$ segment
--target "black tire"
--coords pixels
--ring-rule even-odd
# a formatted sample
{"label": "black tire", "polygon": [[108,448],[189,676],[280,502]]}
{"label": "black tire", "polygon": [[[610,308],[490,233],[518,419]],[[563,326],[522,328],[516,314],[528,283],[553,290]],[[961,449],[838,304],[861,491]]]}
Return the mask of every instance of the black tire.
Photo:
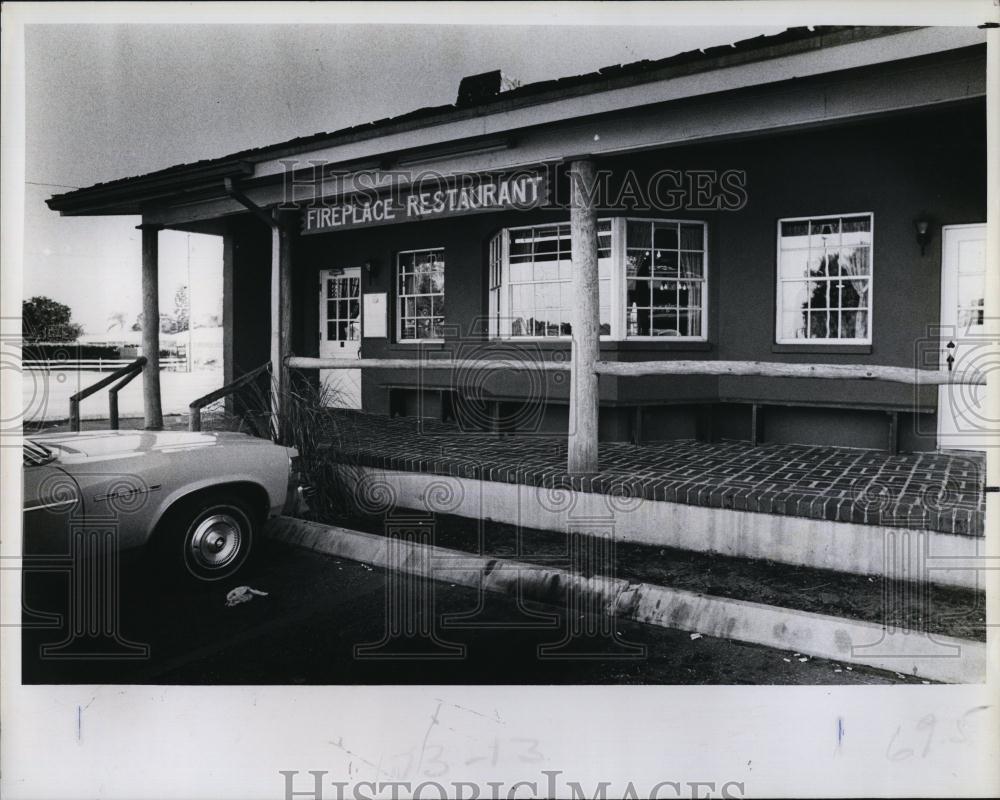
{"label": "black tire", "polygon": [[237,574],[249,561],[260,526],[260,516],[244,498],[237,493],[204,494],[180,502],[166,514],[158,526],[153,549],[155,569],[165,577],[212,582],[229,578]]}

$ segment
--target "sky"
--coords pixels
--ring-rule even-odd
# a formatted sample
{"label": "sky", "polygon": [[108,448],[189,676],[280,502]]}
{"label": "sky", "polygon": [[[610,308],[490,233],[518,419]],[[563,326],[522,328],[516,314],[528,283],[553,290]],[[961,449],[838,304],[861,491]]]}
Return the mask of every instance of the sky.
{"label": "sky", "polygon": [[[681,51],[779,31],[781,27],[387,25],[357,24],[282,25],[100,24],[81,25],[33,24],[25,28],[26,98],[24,297],[43,294],[67,304],[88,334],[104,334],[116,312],[133,321],[141,308],[138,217],[61,217],[43,204],[51,194],[110,180],[404,113],[419,107],[454,102],[461,77],[498,68],[524,83],[591,71],[607,65],[668,56]],[[193,320],[221,314],[221,238],[166,231],[160,234],[161,309],[171,309],[173,293],[191,277]]]}

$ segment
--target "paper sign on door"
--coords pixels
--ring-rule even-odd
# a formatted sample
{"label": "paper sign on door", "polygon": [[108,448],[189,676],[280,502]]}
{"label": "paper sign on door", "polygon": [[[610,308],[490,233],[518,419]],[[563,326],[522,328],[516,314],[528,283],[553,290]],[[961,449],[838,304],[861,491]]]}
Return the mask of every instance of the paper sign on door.
{"label": "paper sign on door", "polygon": [[365,293],[363,300],[363,318],[364,322],[362,335],[366,338],[385,338],[387,334],[387,295],[383,293]]}

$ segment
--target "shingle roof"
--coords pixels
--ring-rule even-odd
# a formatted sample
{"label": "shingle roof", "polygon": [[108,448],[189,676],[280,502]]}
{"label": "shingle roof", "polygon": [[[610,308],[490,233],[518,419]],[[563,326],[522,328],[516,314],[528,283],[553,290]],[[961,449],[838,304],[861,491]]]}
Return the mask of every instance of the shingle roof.
{"label": "shingle roof", "polygon": [[756,36],[730,44],[683,52],[658,60],[642,60],[625,64],[610,65],[593,72],[532,83],[503,92],[478,102],[425,107],[402,114],[328,132],[320,132],[264,146],[246,149],[229,155],[176,165],[151,172],[101,183],[51,197],[47,205],[56,210],[95,191],[111,190],[141,181],[181,179],[186,175],[241,162],[258,161],[282,151],[298,149],[321,143],[330,145],[342,140],[373,138],[400,126],[415,127],[446,119],[495,113],[513,107],[547,101],[546,95],[583,94],[605,90],[621,83],[636,83],[716,68],[736,63],[786,55],[792,52],[823,47],[836,41],[871,38],[903,29],[847,26],[790,27],[778,34]]}

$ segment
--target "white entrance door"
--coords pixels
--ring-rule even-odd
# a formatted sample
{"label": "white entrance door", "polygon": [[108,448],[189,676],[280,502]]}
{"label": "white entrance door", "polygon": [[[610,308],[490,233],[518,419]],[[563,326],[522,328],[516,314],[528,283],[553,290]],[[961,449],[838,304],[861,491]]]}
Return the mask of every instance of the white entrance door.
{"label": "white entrance door", "polygon": [[[986,354],[985,320],[986,226],[982,224],[945,226],[942,231],[941,345],[942,349],[942,367],[965,371],[988,366],[980,362]],[[996,437],[996,420],[991,420],[986,405],[986,386],[946,385],[939,388],[938,413],[938,442],[941,449],[985,450],[988,439]]]}
{"label": "white entrance door", "polygon": [[[321,358],[335,358],[349,360],[359,360],[362,330],[360,286],[360,268],[347,268],[340,270],[325,270],[320,272],[320,318],[321,324],[319,354]],[[361,409],[361,369],[331,369],[319,371],[324,403],[332,407]]]}

